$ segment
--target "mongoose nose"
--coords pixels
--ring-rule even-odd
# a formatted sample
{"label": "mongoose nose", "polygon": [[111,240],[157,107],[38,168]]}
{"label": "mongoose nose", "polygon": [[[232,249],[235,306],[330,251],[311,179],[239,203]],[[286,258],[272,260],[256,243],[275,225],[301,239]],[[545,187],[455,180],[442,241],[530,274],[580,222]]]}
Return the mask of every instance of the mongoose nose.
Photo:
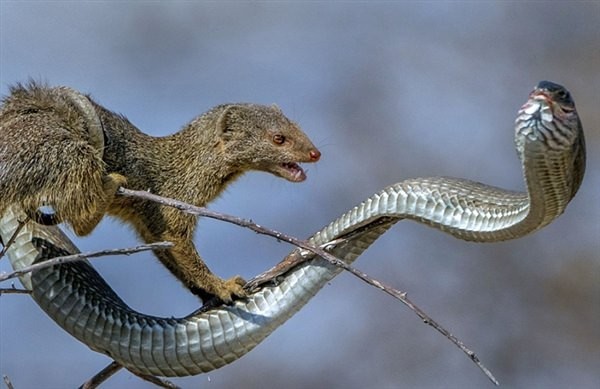
{"label": "mongoose nose", "polygon": [[317,161],[320,159],[321,154],[319,150],[315,149],[316,150],[311,150],[309,154],[311,160],[316,162]]}

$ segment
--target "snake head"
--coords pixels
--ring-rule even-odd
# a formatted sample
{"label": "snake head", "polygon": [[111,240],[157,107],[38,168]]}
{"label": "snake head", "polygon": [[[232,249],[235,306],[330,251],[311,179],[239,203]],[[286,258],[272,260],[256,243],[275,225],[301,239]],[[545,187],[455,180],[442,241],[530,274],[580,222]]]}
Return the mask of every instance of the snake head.
{"label": "snake head", "polygon": [[[515,145],[520,159],[523,164],[527,149],[537,150],[538,153],[552,153],[556,160],[561,160],[568,166],[566,170],[573,173],[563,179],[571,191],[570,197],[574,196],[582,182],[586,163],[585,140],[583,129],[572,98],[570,94],[563,86],[547,81],[541,81],[530,94],[528,100],[520,109],[516,120],[515,131]],[[556,155],[561,155],[560,159]]]}
{"label": "snake head", "polygon": [[553,115],[563,121],[567,121],[574,118],[577,119],[577,114],[575,108],[575,104],[569,92],[563,86],[547,81],[541,81],[530,94],[530,99],[546,101]]}
{"label": "snake head", "polygon": [[558,150],[569,149],[576,143],[581,131],[581,126],[574,102],[569,92],[561,85],[548,81],[541,81],[531,92],[527,101],[520,109],[516,120],[516,129],[515,140],[518,153],[522,155],[527,143],[540,141],[550,149]]}

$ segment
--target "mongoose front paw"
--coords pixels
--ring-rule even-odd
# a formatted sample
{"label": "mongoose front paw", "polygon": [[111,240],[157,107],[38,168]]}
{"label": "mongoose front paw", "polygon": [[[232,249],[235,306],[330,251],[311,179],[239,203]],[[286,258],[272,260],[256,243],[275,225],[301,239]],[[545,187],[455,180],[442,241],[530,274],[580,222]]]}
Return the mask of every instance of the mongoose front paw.
{"label": "mongoose front paw", "polygon": [[116,173],[111,173],[103,177],[103,184],[105,193],[109,196],[114,195],[119,187],[126,185],[127,181],[126,177],[120,174]]}
{"label": "mongoose front paw", "polygon": [[246,296],[247,292],[242,287],[247,283],[241,276],[235,276],[225,281],[217,287],[216,293],[217,297],[227,304],[232,303],[235,297],[241,298]]}

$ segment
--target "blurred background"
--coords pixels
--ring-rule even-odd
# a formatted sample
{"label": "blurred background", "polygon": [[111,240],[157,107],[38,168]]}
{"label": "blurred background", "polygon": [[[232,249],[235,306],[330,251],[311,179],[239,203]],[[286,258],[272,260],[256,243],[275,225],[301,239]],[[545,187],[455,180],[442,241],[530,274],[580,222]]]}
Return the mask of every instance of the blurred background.
{"label": "blurred background", "polygon": [[[263,173],[247,174],[209,207],[305,238],[377,190],[405,178],[440,175],[462,177],[518,191],[524,187],[513,143],[513,120],[536,82],[547,79],[563,84],[572,92],[586,131],[589,167],[582,188],[563,216],[542,231],[515,241],[493,244],[466,243],[414,222],[399,223],[355,263],[358,268],[403,290],[431,316],[471,347],[505,387],[596,387],[600,381],[600,133],[600,5],[596,2],[330,2],[58,2],[0,1],[0,93],[6,94],[10,84],[32,77],[87,92],[107,108],[124,114],[143,131],[158,136],[170,134],[210,107],[225,102],[277,103],[289,117],[298,122],[324,154],[319,164],[307,166],[309,179],[301,184],[292,184]],[[209,374],[172,380],[183,387],[222,388],[307,388],[485,387],[491,384],[461,352],[396,300],[343,273],[293,318],[244,358]],[[17,389],[77,387],[110,362],[109,358],[89,350],[54,324],[27,295],[0,296],[0,373],[8,375]],[[196,309],[199,303],[149,254],[94,260],[94,264],[130,306],[153,315],[182,316]],[[225,278],[239,273],[248,279],[279,261],[291,247],[240,228],[209,220],[201,220],[195,242],[213,271]],[[90,237],[74,239],[83,251],[136,245],[139,241],[128,227],[107,218]],[[123,370],[104,384],[105,388],[147,388],[151,385]],[[6,260],[0,262],[0,271],[11,270]]]}

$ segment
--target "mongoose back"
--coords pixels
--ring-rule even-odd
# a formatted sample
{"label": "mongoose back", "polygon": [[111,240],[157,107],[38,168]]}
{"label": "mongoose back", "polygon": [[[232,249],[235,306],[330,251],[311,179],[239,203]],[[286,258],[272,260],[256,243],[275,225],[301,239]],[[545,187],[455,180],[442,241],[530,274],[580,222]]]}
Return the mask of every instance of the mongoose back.
{"label": "mongoose back", "polygon": [[9,205],[18,204],[30,215],[38,215],[40,206],[52,206],[52,222],[67,222],[79,236],[89,234],[107,213],[130,223],[145,242],[166,240],[174,242],[174,248],[155,253],[163,264],[195,294],[204,300],[216,296],[226,303],[244,295],[243,279],[237,276],[224,280],[212,274],[195,249],[193,238],[198,218],[173,209],[138,199],[116,196],[117,189],[121,186],[150,192],[201,206],[216,198],[231,183],[244,173],[252,170],[268,172],[292,182],[301,182],[307,177],[298,163],[318,161],[321,154],[304,133],[276,107],[251,104],[230,104],[220,105],[197,117],[177,133],[163,137],[153,137],[141,132],[124,117],[105,109],[89,97],[69,88],[61,87],[53,88],[33,82],[11,86],[9,95],[4,97],[0,111],[0,215]]}

